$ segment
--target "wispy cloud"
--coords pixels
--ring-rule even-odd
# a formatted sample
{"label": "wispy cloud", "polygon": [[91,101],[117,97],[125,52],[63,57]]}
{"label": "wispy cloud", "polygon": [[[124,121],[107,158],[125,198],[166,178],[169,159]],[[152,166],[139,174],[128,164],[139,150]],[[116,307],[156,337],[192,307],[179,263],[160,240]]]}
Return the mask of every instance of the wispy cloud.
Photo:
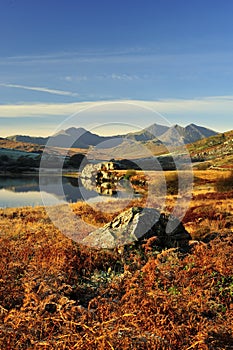
{"label": "wispy cloud", "polygon": [[44,87],[24,86],[26,85],[13,84],[1,83],[0,82],[0,86],[10,88],[14,88],[28,90],[41,92],[58,95],[69,96],[75,97],[79,97],[79,94],[68,91],[59,90],[55,89],[52,89]]}
{"label": "wispy cloud", "polygon": [[0,66],[13,66],[28,67],[36,65],[62,65],[91,64],[133,64],[144,64],[156,66],[157,65],[179,68],[190,67],[190,71],[193,71],[193,67],[197,65],[216,72],[216,68],[221,71],[232,68],[233,51],[222,51],[200,52],[187,52],[183,51],[177,52],[168,51],[166,47],[163,49],[156,47],[133,47],[129,48],[122,48],[109,50],[109,48],[83,50],[70,52],[51,52],[46,54],[40,55],[14,56],[4,57],[0,55]]}
{"label": "wispy cloud", "polygon": [[111,76],[111,77],[113,80],[128,81],[138,80],[140,78],[136,75],[124,74],[117,74],[113,73]]}
{"label": "wispy cloud", "polygon": [[139,76],[135,74],[117,73],[113,73],[111,74],[105,74],[97,75],[97,79],[102,80],[107,80],[124,81],[130,81],[139,80],[140,78]]}
{"label": "wispy cloud", "polygon": [[222,101],[226,100],[229,101],[233,101],[233,95],[221,95],[223,96],[219,95],[221,96],[214,96],[204,97],[203,100],[215,100]]}
{"label": "wispy cloud", "polygon": [[119,60],[123,60],[129,57],[134,58],[138,58],[145,55],[152,55],[153,50],[146,48],[131,47],[133,48],[129,48],[115,49],[109,50],[108,48],[104,48],[96,50],[90,49],[83,50],[70,52],[59,52],[49,53],[42,55],[35,55],[15,56],[3,57],[2,58],[0,54],[0,65],[14,65],[21,64],[19,65],[28,64],[42,64],[69,63],[73,62],[77,63],[102,62]]}
{"label": "wispy cloud", "polygon": [[103,47],[95,50],[91,49],[80,50],[78,51],[56,52],[52,52],[40,55],[20,55],[4,57],[5,60],[10,60],[15,61],[22,60],[26,60],[31,61],[29,60],[51,59],[58,59],[78,57],[86,57],[109,56],[114,56],[135,55],[133,54],[138,55],[146,53],[150,54],[151,53],[155,51],[155,49],[148,48],[144,47],[132,47],[112,49],[110,50],[107,48]]}
{"label": "wispy cloud", "polygon": [[63,78],[62,79],[68,82],[72,82],[73,81],[77,82],[86,81],[88,80],[88,77],[86,75],[82,75],[74,76],[73,76],[70,75],[66,76]]}
{"label": "wispy cloud", "polygon": [[220,116],[223,114],[232,115],[233,105],[233,96],[218,96],[214,97],[208,97],[191,99],[179,99],[157,100],[144,101],[142,100],[123,100],[101,101],[93,102],[95,101],[85,102],[48,104],[44,103],[26,104],[0,105],[0,117],[34,117],[43,116],[47,115],[52,116],[62,115],[66,116],[93,107],[98,108],[102,106],[109,106],[109,110],[117,112],[117,110],[125,110],[126,112],[130,110],[131,106],[137,106],[141,108],[149,109],[155,112],[170,114],[180,114],[185,115],[188,113],[194,115],[197,113],[218,115]]}
{"label": "wispy cloud", "polygon": [[[10,117],[14,118],[21,117],[35,117],[35,118],[47,116],[66,116],[88,107],[92,103],[79,102],[81,103],[55,103],[57,104],[49,103],[40,103],[24,104],[0,105],[0,117]],[[94,101],[93,104],[94,106]]]}

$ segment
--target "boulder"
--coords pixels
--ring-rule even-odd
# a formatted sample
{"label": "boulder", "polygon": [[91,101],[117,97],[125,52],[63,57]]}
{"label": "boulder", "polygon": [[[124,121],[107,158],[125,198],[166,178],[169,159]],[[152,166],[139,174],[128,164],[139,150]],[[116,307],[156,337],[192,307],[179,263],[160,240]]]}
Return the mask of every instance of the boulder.
{"label": "boulder", "polygon": [[185,229],[182,223],[177,218],[166,215],[153,208],[132,207],[119,215],[113,220],[101,228],[95,230],[83,239],[82,243],[86,245],[98,248],[106,248],[110,249],[127,244],[131,244],[134,242],[140,243],[152,237],[155,237],[155,245],[162,248],[184,247],[188,245],[188,241],[191,240],[191,236]]}

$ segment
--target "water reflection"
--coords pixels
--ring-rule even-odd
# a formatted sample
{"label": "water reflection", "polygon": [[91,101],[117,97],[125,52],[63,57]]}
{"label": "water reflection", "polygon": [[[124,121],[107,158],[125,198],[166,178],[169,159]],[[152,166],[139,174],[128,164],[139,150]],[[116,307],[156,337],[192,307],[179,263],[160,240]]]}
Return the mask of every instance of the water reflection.
{"label": "water reflection", "polygon": [[[0,208],[30,206],[43,205],[40,188],[42,188],[44,199],[46,195],[46,205],[56,204],[58,199],[73,203],[78,201],[95,202],[108,200],[110,198],[103,198],[102,193],[98,190],[98,186],[92,184],[90,185],[87,181],[72,177],[62,177],[62,184],[59,176],[42,176],[39,182],[39,176],[22,176],[20,177],[0,177]],[[117,188],[115,199],[120,198],[131,198],[135,195],[132,187],[126,188],[127,187],[119,182]]]}
{"label": "water reflection", "polygon": [[[40,194],[39,177],[37,176],[29,176],[25,177],[0,177],[0,208],[11,207],[32,206],[39,205],[43,205],[42,199]],[[62,178],[62,186],[60,186],[60,178],[57,176],[43,176],[42,180],[41,180],[44,185],[43,187],[46,191],[49,204],[53,204],[57,198],[70,202],[74,202],[78,201],[83,200],[79,185],[77,178],[65,177]],[[96,191],[87,191],[85,195],[89,198],[96,196]]]}

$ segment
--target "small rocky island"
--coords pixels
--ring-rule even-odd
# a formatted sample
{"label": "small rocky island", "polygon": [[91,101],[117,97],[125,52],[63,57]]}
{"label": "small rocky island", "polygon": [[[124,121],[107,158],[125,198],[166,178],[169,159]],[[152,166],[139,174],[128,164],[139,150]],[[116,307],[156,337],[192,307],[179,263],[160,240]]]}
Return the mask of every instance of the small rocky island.
{"label": "small rocky island", "polygon": [[[130,176],[126,176],[119,170],[126,170],[134,172],[136,169],[132,170],[132,166],[134,166],[133,162],[126,162],[122,161],[114,161],[104,162],[96,164],[87,164],[83,169],[80,176],[81,181],[84,187],[90,190],[94,190],[101,195],[105,195],[112,196],[117,194],[117,189],[119,186],[124,187],[130,186],[129,180]],[[146,185],[145,180],[141,185]]]}

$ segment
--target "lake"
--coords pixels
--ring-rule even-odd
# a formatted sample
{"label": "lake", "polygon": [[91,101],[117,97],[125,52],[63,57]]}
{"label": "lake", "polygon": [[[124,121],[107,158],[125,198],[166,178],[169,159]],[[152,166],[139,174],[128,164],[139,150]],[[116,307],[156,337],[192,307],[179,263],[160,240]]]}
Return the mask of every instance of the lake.
{"label": "lake", "polygon": [[[0,179],[0,208],[15,207],[32,206],[43,205],[40,189],[38,176],[2,177]],[[61,200],[65,200],[68,202],[82,201],[84,189],[80,188],[77,178],[66,177],[62,177],[62,192],[59,185],[60,179],[56,176],[43,176],[43,183],[47,185],[43,187],[43,195],[46,199],[46,204],[52,205],[57,202],[57,199]],[[85,189],[85,199],[90,199],[99,195],[94,191],[89,191]]]}
{"label": "lake", "polygon": [[[88,188],[79,183],[78,178],[66,177],[62,177],[62,182],[60,176],[49,175],[51,176],[43,176],[42,181],[43,187],[42,185],[43,192],[40,191],[39,176],[22,176],[18,177],[0,176],[0,208],[34,206],[39,206],[44,205],[42,198],[46,201],[46,205],[50,205],[57,204],[57,200],[63,200],[72,203],[79,201],[94,202],[108,200],[111,198],[107,196],[102,196],[95,191]],[[117,196],[114,198],[125,198],[132,197],[132,193],[119,191]]]}

